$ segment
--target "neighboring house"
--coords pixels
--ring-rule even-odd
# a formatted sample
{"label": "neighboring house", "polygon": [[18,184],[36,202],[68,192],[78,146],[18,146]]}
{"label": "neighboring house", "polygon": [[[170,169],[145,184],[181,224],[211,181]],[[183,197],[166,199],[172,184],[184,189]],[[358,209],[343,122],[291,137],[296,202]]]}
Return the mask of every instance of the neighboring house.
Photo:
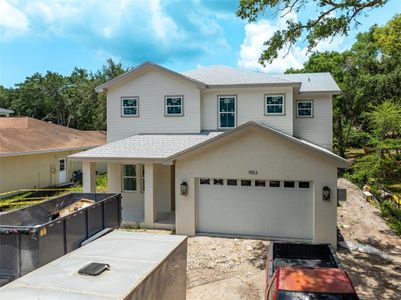
{"label": "neighboring house", "polygon": [[[332,153],[332,96],[341,92],[330,73],[321,73],[271,76],[223,66],[204,67],[193,71],[178,73],[148,62],[96,88],[97,92],[107,92],[107,132],[108,144],[69,157],[73,160],[83,162],[85,192],[95,191],[95,165],[100,162],[108,162],[109,191],[123,193],[123,222],[142,222],[149,227],[167,227],[170,222],[177,233],[186,235],[205,234],[248,236],[336,243],[337,169],[349,167],[347,161]],[[323,193],[330,198],[323,201]]]}
{"label": "neighboring house", "polygon": [[13,114],[14,114],[14,111],[12,110],[1,108],[0,109],[0,117],[8,117]]}
{"label": "neighboring house", "polygon": [[98,146],[102,145],[106,143],[106,133],[98,131],[82,131],[53,124],[27,117],[9,117],[7,118],[0,118],[0,193],[7,192],[23,188],[43,188],[51,186],[60,185],[71,181],[73,171],[82,169],[82,164],[78,162],[71,162],[67,163],[66,158],[69,155]]}

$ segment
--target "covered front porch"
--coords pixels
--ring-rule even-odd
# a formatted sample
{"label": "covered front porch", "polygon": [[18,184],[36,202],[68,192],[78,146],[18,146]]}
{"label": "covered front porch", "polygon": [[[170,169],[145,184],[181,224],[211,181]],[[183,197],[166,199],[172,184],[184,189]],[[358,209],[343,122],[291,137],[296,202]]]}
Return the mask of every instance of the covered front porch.
{"label": "covered front porch", "polygon": [[[108,179],[108,192],[117,193],[121,193],[122,197],[122,218],[123,224],[138,225],[148,228],[167,229],[175,229],[175,165],[163,165],[159,163],[146,161],[128,161],[107,161]],[[100,161],[83,161],[83,188],[84,192],[95,192],[96,188],[96,163]]]}

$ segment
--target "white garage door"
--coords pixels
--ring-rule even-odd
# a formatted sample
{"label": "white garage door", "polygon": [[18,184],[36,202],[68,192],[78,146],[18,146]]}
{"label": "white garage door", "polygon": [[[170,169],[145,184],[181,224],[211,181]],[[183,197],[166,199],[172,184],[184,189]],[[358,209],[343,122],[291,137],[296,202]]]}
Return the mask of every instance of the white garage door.
{"label": "white garage door", "polygon": [[197,210],[197,232],[202,233],[227,234],[250,236],[259,236],[283,238],[313,239],[313,188],[311,182],[278,181],[226,179],[203,178],[198,180]]}

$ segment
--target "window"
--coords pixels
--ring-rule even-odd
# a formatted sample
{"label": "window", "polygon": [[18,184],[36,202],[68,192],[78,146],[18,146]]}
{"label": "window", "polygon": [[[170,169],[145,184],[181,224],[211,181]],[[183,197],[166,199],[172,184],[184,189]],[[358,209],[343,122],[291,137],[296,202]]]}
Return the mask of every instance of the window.
{"label": "window", "polygon": [[182,116],[183,114],[183,96],[166,96],[165,99],[165,115],[168,116]]}
{"label": "window", "polygon": [[224,183],[223,184],[223,179],[213,179],[213,185],[223,185]]}
{"label": "window", "polygon": [[266,185],[266,184],[265,180],[255,180],[255,187],[265,187]]}
{"label": "window", "polygon": [[201,178],[200,180],[200,184],[203,185],[210,185],[210,179],[208,178]]}
{"label": "window", "polygon": [[238,181],[235,179],[227,179],[227,185],[230,186],[236,186],[238,185]]}
{"label": "window", "polygon": [[138,110],[139,98],[137,97],[125,97],[121,99],[122,103],[122,116],[138,116]]}
{"label": "window", "polygon": [[234,128],[236,125],[236,97],[234,96],[219,96],[218,98],[219,114],[219,128]]}
{"label": "window", "polygon": [[123,165],[122,175],[123,181],[123,191],[135,191],[137,190],[136,175],[136,165]]}
{"label": "window", "polygon": [[65,159],[61,159],[60,161],[59,159],[59,171],[64,171],[65,169]]}
{"label": "window", "polygon": [[251,180],[241,180],[241,186],[251,186]]}
{"label": "window", "polygon": [[293,181],[284,181],[284,187],[289,188],[294,188],[295,186],[295,182]]}
{"label": "window", "polygon": [[300,181],[299,184],[299,188],[309,188],[310,187],[310,183],[306,181],[307,182],[303,181]]}
{"label": "window", "polygon": [[301,118],[308,117],[313,117],[313,101],[311,100],[304,100],[300,101],[297,101],[297,117]]}
{"label": "window", "polygon": [[270,115],[283,115],[284,113],[284,95],[266,95],[265,98],[265,114]]}
{"label": "window", "polygon": [[280,181],[269,181],[269,187],[280,187]]}

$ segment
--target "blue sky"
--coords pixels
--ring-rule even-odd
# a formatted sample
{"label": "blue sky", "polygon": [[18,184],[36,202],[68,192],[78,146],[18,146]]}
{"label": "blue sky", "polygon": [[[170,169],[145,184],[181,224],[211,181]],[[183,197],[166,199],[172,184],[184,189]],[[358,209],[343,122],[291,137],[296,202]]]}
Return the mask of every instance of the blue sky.
{"label": "blue sky", "polygon": [[[212,64],[221,64],[270,73],[281,73],[290,67],[300,67],[307,58],[305,45],[301,43],[297,44],[286,57],[281,57],[264,69],[257,61],[260,53],[263,48],[262,43],[277,30],[285,27],[285,20],[268,12],[255,23],[249,24],[234,16],[239,0],[110,0],[0,0],[0,84],[10,87],[36,72],[44,73],[49,70],[66,75],[76,66],[93,71],[99,70],[109,56],[127,66],[131,67],[148,60],[158,63],[178,71],[182,71]],[[401,0],[391,0],[387,5],[359,18],[360,26],[352,31],[348,37],[339,37],[331,41],[325,41],[318,46],[318,50],[345,50],[351,46],[358,31],[365,31],[373,24],[384,24],[397,13],[401,13]],[[298,15],[290,14],[285,17],[302,20],[316,13],[314,7],[309,7]]]}

